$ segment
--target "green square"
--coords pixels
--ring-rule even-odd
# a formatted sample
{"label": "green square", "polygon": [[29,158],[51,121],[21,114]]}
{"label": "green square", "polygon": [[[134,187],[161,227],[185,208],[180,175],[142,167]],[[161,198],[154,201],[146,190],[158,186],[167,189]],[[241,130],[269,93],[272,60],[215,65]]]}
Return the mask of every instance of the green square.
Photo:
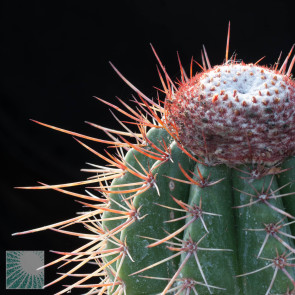
{"label": "green square", "polygon": [[44,265],[44,251],[6,251],[6,289],[43,289],[44,283],[44,269],[36,270]]}

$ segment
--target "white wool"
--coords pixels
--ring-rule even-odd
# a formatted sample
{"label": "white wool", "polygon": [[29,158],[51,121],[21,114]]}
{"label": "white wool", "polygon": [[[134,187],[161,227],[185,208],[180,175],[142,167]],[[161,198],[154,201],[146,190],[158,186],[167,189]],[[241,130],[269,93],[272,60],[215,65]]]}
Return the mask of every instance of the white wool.
{"label": "white wool", "polygon": [[[218,94],[220,98],[218,101],[225,105],[231,101],[234,106],[243,102],[245,102],[249,105],[254,104],[252,100],[255,96],[258,104],[262,104],[262,100],[269,101],[276,97],[279,99],[285,99],[288,95],[289,90],[281,85],[286,83],[282,80],[282,75],[275,75],[272,71],[265,68],[259,67],[252,64],[247,65],[239,64],[234,64],[232,65],[227,65],[219,66],[212,70],[204,74],[204,75],[200,80],[200,84],[206,86],[198,93],[206,97]],[[221,100],[227,93],[228,99],[225,101]],[[239,102],[235,101],[238,96]]]}

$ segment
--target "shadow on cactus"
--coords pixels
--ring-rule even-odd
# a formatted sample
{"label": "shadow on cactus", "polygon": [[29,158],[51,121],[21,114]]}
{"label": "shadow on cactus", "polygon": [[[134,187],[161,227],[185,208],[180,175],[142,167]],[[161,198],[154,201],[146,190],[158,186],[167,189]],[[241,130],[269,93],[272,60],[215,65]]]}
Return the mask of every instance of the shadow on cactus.
{"label": "shadow on cactus", "polygon": [[[181,78],[175,82],[171,80],[154,49],[152,48],[160,67],[159,74],[162,85],[163,98],[154,101],[147,97],[133,85],[112,65],[120,77],[137,93],[136,108],[132,108],[120,98],[121,108],[99,98],[98,99],[126,116],[129,123],[120,122],[123,131],[115,130],[89,123],[105,132],[111,140],[102,140],[37,122],[42,125],[72,135],[76,138],[103,143],[114,148],[102,154],[77,139],[78,143],[105,161],[105,166],[92,165],[87,171],[94,174],[86,180],[76,183],[30,187],[26,189],[52,189],[77,198],[89,211],[71,219],[36,229],[14,234],[19,235],[49,229],[62,233],[77,236],[86,240],[85,245],[71,252],[56,252],[60,257],[48,265],[73,263],[72,268],[47,286],[57,283],[71,276],[76,277],[76,282],[66,287],[57,294],[64,294],[74,288],[80,288],[82,293],[91,294],[135,295],[146,294],[243,294],[248,295],[293,294],[295,287],[295,200],[295,169],[295,84],[291,77],[295,56],[291,59],[292,49],[283,62],[278,61],[271,67],[237,61],[235,55],[229,58],[229,25],[224,64],[212,67],[204,47],[201,65],[192,59],[189,74],[185,72],[179,59]],[[78,185],[93,186],[84,194],[74,193],[70,188]],[[74,224],[82,225],[89,232],[83,233],[68,230]],[[83,274],[83,266],[89,263],[96,265],[93,273]],[[193,76],[193,66],[196,62],[200,71]],[[131,131],[127,124],[137,125],[137,132]]]}

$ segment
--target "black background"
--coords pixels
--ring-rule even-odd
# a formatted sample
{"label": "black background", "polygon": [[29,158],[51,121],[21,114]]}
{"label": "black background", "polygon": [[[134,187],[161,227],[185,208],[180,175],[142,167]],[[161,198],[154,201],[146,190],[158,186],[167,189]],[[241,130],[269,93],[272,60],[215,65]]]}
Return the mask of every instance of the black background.
{"label": "black background", "polygon": [[[179,51],[183,65],[188,70],[191,56],[200,62],[200,48],[205,44],[212,65],[222,63],[224,59],[228,21],[231,21],[230,54],[237,53],[237,58],[251,63],[266,55],[261,64],[273,65],[282,49],[284,58],[295,41],[294,26],[294,14],[286,1],[267,2],[231,1],[171,1],[167,0],[151,1],[97,1],[5,1],[1,3],[0,46],[1,95],[0,104],[1,174],[0,217],[1,238],[0,269],[5,270],[5,250],[45,250],[46,263],[58,257],[48,250],[73,250],[79,247],[84,241],[49,231],[22,236],[12,237],[12,233],[38,227],[72,217],[82,208],[71,198],[57,192],[18,190],[13,187],[36,185],[36,181],[43,181],[49,184],[63,183],[81,180],[88,176],[79,169],[87,167],[86,162],[104,164],[100,160],[84,149],[70,136],[43,127],[31,122],[30,118],[92,136],[106,138],[104,133],[85,124],[85,120],[110,127],[119,127],[105,105],[95,99],[95,95],[114,103],[116,95],[128,102],[133,91],[119,78],[108,64],[109,59],[135,85],[150,97],[156,97],[156,91],[152,86],[161,87],[156,68],[156,61],[148,43],[153,44],[172,79],[179,77],[179,71],[176,52]],[[37,291],[15,291],[5,290],[5,275],[1,273],[0,294],[53,294],[60,286]],[[55,278],[55,266],[46,270],[46,284]],[[88,142],[91,146],[102,152],[104,145]],[[72,294],[82,294],[74,290]]]}

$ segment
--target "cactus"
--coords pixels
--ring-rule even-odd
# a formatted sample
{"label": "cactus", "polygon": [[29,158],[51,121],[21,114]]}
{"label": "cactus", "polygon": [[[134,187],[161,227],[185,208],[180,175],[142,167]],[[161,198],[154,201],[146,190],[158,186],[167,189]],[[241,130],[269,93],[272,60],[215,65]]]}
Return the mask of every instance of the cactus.
{"label": "cactus", "polygon": [[[90,124],[106,132],[110,140],[98,139],[35,121],[40,124],[72,135],[77,138],[104,143],[112,147],[115,153],[105,150],[105,154],[99,153],[80,140],[76,139],[80,144],[106,162],[105,166],[94,165],[85,171],[94,173],[93,177],[77,183],[25,187],[31,189],[52,189],[78,198],[90,210],[76,217],[37,229],[16,233],[18,235],[48,229],[86,239],[86,244],[71,252],[55,252],[61,256],[50,264],[74,262],[72,269],[49,284],[57,283],[69,276],[77,276],[77,281],[57,294],[64,294],[74,288],[87,289],[89,294],[137,295],[158,294],[235,294],[254,295],[295,294],[295,200],[294,170],[295,162],[295,84],[291,77],[295,56],[287,67],[294,45],[279,69],[279,60],[271,67],[249,64],[237,61],[235,56],[229,59],[229,25],[225,60],[223,64],[212,67],[204,46],[202,54],[201,72],[192,75],[193,59],[189,77],[185,72],[179,59],[181,78],[176,84],[170,78],[152,46],[152,48],[162,70],[159,74],[165,96],[164,102],[160,99],[153,101],[137,89],[111,64],[120,77],[138,94],[135,109],[119,99],[123,108],[97,98],[126,116],[139,130],[131,131],[127,124],[120,121],[125,131],[112,130],[95,124]],[[77,193],[68,188],[80,185],[94,185],[94,191],[86,190],[85,194]],[[82,224],[89,232],[85,233],[71,231],[66,228],[74,224]],[[89,262],[94,264],[94,272],[82,275],[79,270]]]}

